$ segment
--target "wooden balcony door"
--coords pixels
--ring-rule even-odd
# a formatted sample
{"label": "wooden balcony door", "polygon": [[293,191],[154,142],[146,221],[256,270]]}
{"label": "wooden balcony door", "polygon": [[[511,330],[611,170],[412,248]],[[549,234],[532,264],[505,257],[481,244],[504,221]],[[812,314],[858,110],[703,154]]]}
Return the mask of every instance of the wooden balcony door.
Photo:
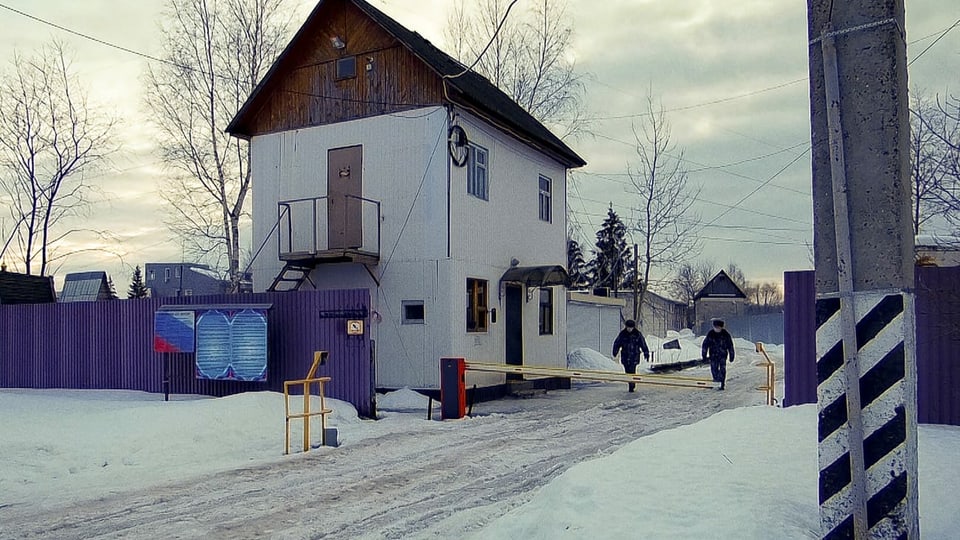
{"label": "wooden balcony door", "polygon": [[353,146],[328,150],[327,213],[328,249],[356,249],[362,246],[362,183],[362,145]]}

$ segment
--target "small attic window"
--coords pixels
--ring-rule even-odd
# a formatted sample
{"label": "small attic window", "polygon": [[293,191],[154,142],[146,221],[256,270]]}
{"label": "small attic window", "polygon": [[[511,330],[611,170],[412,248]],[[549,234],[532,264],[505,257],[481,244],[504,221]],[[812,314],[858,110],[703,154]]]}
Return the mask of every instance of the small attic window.
{"label": "small attic window", "polygon": [[351,56],[349,57],[340,58],[336,60],[336,80],[352,78],[356,77],[356,56]]}

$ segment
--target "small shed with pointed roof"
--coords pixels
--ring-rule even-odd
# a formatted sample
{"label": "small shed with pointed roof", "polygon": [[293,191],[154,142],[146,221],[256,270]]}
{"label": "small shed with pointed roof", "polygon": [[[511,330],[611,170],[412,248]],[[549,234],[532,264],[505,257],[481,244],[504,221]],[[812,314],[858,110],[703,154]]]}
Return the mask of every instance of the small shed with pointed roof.
{"label": "small shed with pointed roof", "polygon": [[744,315],[747,297],[743,291],[729,276],[725,271],[722,270],[717,274],[694,296],[695,322],[694,328],[700,328],[706,323],[715,318],[726,318]]}

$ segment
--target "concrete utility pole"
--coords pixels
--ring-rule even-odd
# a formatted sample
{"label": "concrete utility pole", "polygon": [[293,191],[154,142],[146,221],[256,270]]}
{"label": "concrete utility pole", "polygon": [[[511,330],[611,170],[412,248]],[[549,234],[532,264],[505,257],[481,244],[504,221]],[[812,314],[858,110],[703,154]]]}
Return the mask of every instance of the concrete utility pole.
{"label": "concrete utility pole", "polygon": [[807,0],[808,17],[813,178],[814,236],[817,291],[817,400],[818,404],[820,521],[822,538],[919,538],[917,507],[917,451],[915,334],[913,295],[914,245],[910,224],[909,153],[910,132],[907,97],[907,74],[903,0]]}
{"label": "concrete utility pole", "polygon": [[913,303],[914,247],[910,216],[909,165],[909,126],[903,0],[808,0],[808,14],[816,284],[820,522],[822,538],[918,538],[915,334]]}

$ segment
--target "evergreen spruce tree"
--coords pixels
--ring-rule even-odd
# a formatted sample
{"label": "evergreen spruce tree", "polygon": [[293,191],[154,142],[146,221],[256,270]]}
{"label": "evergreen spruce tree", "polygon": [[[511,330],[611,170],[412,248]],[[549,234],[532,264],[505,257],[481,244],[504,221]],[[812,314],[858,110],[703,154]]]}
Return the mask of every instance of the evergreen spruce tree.
{"label": "evergreen spruce tree", "polygon": [[113,300],[118,299],[118,297],[115,286],[112,280],[112,277],[108,276],[107,275],[108,296],[108,300]]}
{"label": "evergreen spruce tree", "polygon": [[590,277],[594,287],[609,287],[615,291],[621,287],[632,266],[632,254],[626,240],[626,226],[613,209],[611,204],[601,228],[596,234],[597,239],[594,252],[595,256],[589,265]]}
{"label": "evergreen spruce tree", "polygon": [[140,267],[136,266],[131,279],[131,283],[128,289],[127,297],[128,299],[139,298],[144,298],[148,296],[148,292],[144,283]]}
{"label": "evergreen spruce tree", "polygon": [[582,249],[577,241],[572,239],[568,239],[567,256],[567,268],[569,279],[569,287],[573,289],[589,287],[590,283],[587,266]]}

